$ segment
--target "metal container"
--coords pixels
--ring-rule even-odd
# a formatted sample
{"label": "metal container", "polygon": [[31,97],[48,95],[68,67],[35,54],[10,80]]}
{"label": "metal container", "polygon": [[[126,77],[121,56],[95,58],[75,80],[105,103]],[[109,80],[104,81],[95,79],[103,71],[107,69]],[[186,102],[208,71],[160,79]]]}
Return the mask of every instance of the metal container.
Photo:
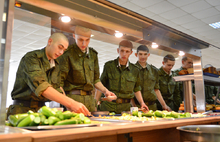
{"label": "metal container", "polygon": [[191,125],[187,126],[177,127],[180,133],[180,141],[183,142],[220,142],[220,125]]}

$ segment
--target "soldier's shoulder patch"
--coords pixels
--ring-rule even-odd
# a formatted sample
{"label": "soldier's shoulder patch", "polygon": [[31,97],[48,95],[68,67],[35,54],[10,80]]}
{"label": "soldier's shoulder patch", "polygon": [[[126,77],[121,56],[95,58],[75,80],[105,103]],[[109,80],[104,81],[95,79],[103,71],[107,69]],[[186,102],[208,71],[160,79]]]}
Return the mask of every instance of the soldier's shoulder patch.
{"label": "soldier's shoulder patch", "polygon": [[89,48],[89,49],[97,54],[99,53],[94,49],[95,48],[90,47]]}

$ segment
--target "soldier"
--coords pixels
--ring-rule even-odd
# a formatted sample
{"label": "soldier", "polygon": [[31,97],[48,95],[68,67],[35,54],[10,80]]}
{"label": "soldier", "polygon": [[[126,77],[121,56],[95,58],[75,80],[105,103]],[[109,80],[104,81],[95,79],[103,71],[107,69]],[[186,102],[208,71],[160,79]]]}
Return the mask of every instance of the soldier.
{"label": "soldier", "polygon": [[66,94],[66,95],[75,100],[82,103],[87,107],[90,112],[95,111],[96,107],[96,103],[94,97],[93,95],[92,97],[92,91],[94,87],[104,93],[106,97],[110,97],[111,95],[115,100],[116,98],[115,94],[109,91],[104,87],[100,81],[99,76],[99,67],[98,62],[97,51],[90,47],[88,47],[90,40],[91,34],[91,30],[80,26],[76,26],[75,28],[75,32],[72,36],[76,39],[74,44],[69,46],[68,49],[60,59],[59,57],[61,72],[61,87],[62,85]]}
{"label": "soldier", "polygon": [[[178,69],[174,70],[175,74],[178,76],[180,71],[183,70],[187,70],[188,68],[192,68],[193,66],[193,61],[190,57],[184,56],[182,58],[182,66]],[[180,89],[179,87],[181,99],[183,102],[184,98],[183,95],[184,97],[183,90],[183,83],[181,82],[179,82],[179,85]],[[194,93],[195,91],[194,92],[195,89],[194,84],[192,84],[192,87]],[[194,98],[195,98],[195,96],[193,93]]]}
{"label": "soldier", "polygon": [[[175,59],[172,55],[168,54],[163,59],[163,63],[162,61],[163,66],[158,70],[159,77],[159,81],[160,91],[166,103],[172,110],[177,111],[179,107],[181,102],[179,88],[179,84],[173,80],[173,76],[175,75],[173,71],[171,71],[175,63]],[[162,108],[159,102],[157,100],[157,105],[158,109],[162,109]]]}
{"label": "soldier", "polygon": [[[138,61],[136,63],[140,70],[141,89],[141,93],[144,101],[147,106],[148,106],[149,110],[157,110],[157,106],[156,102],[157,98],[163,107],[162,108],[166,110],[171,111],[171,109],[167,106],[162,97],[159,88],[159,78],[158,74],[157,69],[156,67],[147,63],[147,60],[150,55],[148,47],[145,45],[140,45],[137,49],[137,53],[135,53],[135,55],[138,59]],[[135,103],[133,106],[136,104],[139,108],[140,106],[136,98],[134,98]]]}
{"label": "soldier", "polygon": [[45,102],[50,100],[55,101],[65,106],[71,110],[71,111],[80,112],[84,113],[85,115],[89,114],[88,110],[86,109],[84,105],[73,100],[69,98],[62,94],[62,89],[60,86],[60,70],[58,64],[60,63],[55,59],[62,55],[67,48],[69,43],[65,35],[58,33],[53,33],[48,40],[47,46],[41,50],[37,50],[29,52],[21,59],[17,72],[14,87],[11,94],[13,100],[13,105],[10,105],[7,114],[8,115],[20,113],[25,113],[31,110],[35,112],[41,107],[45,105]]}
{"label": "soldier", "polygon": [[175,70],[176,75],[177,74],[182,70],[187,70],[188,68],[192,68],[193,66],[193,61],[190,57],[184,56],[182,58],[182,66],[178,69]]}
{"label": "soldier", "polygon": [[[141,108],[146,108],[144,109],[148,110],[148,108],[145,104],[142,98],[141,93],[140,81],[139,70],[137,66],[129,62],[129,57],[132,53],[133,46],[131,42],[127,40],[123,40],[119,43],[119,47],[117,50],[118,54],[119,52],[119,56],[117,59],[109,61],[105,63],[103,72],[100,79],[101,79],[102,83],[111,91],[115,93],[117,97],[117,100],[113,102],[103,101],[101,102],[100,106],[100,110],[103,111],[109,111],[117,113],[121,113],[123,111],[129,111],[131,106],[130,102],[132,98],[136,97],[139,102],[141,106]],[[97,91],[96,96],[97,102],[100,98],[101,94],[101,92]]]}

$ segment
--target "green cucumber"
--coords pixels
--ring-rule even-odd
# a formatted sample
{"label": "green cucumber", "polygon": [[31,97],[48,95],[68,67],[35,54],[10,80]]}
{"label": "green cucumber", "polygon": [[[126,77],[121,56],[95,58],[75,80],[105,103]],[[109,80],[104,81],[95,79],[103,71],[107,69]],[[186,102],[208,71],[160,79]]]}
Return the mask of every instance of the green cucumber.
{"label": "green cucumber", "polygon": [[49,125],[49,120],[47,119],[45,119],[43,123],[43,125]]}
{"label": "green cucumber", "polygon": [[57,111],[55,116],[61,120],[64,120],[64,116],[62,111],[59,110]]}
{"label": "green cucumber", "polygon": [[18,123],[17,127],[22,127],[29,126],[30,123],[34,120],[35,116],[30,114],[30,115],[25,118],[19,123]]}
{"label": "green cucumber", "polygon": [[30,114],[26,113],[21,113],[23,114],[16,114],[15,117],[19,119],[25,118]]}
{"label": "green cucumber", "polygon": [[154,112],[155,116],[158,117],[165,117],[167,115],[161,111],[158,110]]}
{"label": "green cucumber", "polygon": [[172,111],[171,113],[171,117],[178,118],[180,118],[180,115],[182,114]]}
{"label": "green cucumber", "polygon": [[74,117],[79,113],[71,112],[73,113],[73,117]]}
{"label": "green cucumber", "polygon": [[46,106],[41,107],[38,111],[40,113],[41,113],[47,117],[47,118],[51,116],[55,116],[56,113],[50,108]]}
{"label": "green cucumber", "polygon": [[83,124],[91,124],[91,120],[87,117],[85,117],[83,122],[85,123]]}
{"label": "green cucumber", "polygon": [[48,119],[49,125],[52,125],[59,121],[60,121],[60,119],[54,116],[50,116]]}
{"label": "green cucumber", "polygon": [[142,113],[142,117],[145,116],[146,117],[150,117],[154,116],[154,113],[150,112],[146,112],[148,113]]}
{"label": "green cucumber", "polygon": [[73,113],[69,111],[66,111],[62,113],[64,117],[64,119],[71,119],[69,118],[73,117]]}
{"label": "green cucumber", "polygon": [[59,110],[56,108],[52,108],[52,112],[53,110],[55,113]]}
{"label": "green cucumber", "polygon": [[45,119],[46,121],[46,116],[42,115],[38,116],[40,117],[40,123],[43,124],[44,124]]}
{"label": "green cucumber", "polygon": [[192,116],[191,113],[187,112],[183,114],[185,115],[184,116],[188,118]]}
{"label": "green cucumber", "polygon": [[30,110],[26,113],[30,114],[35,113],[31,110]]}
{"label": "green cucumber", "polygon": [[40,124],[41,120],[39,116],[38,116],[36,117],[35,117],[33,121],[28,125],[30,126],[38,126]]}
{"label": "green cucumber", "polygon": [[9,123],[13,124],[11,125],[15,127],[16,127],[18,121],[18,117],[17,119],[14,115],[9,115],[8,118]]}
{"label": "green cucumber", "polygon": [[80,118],[82,122],[83,120],[84,122],[85,115],[82,113],[80,113],[76,115],[75,118]]}
{"label": "green cucumber", "polygon": [[67,125],[74,124],[78,124],[78,120],[76,119],[66,119],[68,120],[63,120],[56,123],[54,124],[57,125]]}
{"label": "green cucumber", "polygon": [[133,111],[132,114],[132,116],[137,116],[138,118],[138,111]]}

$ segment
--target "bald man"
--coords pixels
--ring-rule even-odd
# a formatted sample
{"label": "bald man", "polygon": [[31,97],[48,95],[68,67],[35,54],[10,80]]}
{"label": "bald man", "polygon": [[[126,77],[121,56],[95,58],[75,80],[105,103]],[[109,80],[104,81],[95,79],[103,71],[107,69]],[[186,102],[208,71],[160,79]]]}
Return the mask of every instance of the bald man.
{"label": "bald man", "polygon": [[93,94],[92,96],[92,91],[94,87],[104,93],[106,97],[113,96],[116,100],[116,98],[115,94],[111,92],[105,87],[104,87],[100,81],[99,76],[99,67],[98,62],[97,51],[92,48],[87,46],[90,44],[91,30],[87,28],[79,26],[75,26],[75,32],[72,36],[76,39],[74,44],[69,46],[67,52],[65,52],[63,56],[59,58],[61,71],[61,85],[65,91],[66,95],[75,100],[84,104],[90,112],[92,112],[96,110],[96,99],[95,101]]}
{"label": "bald man", "polygon": [[[60,70],[58,64],[57,57],[61,56],[68,47],[69,43],[67,37],[61,33],[53,33],[48,40],[47,46],[41,50],[37,50],[29,52],[25,55],[23,57],[20,62],[17,72],[14,87],[11,94],[13,100],[13,104],[9,108],[7,114],[8,115],[21,113],[25,113],[30,110],[37,112],[40,107],[44,106],[46,101],[52,100],[64,105],[72,111],[77,111],[79,108],[87,110],[84,105],[73,100],[62,94],[63,92],[60,86]],[[85,111],[80,111],[83,112]]]}

